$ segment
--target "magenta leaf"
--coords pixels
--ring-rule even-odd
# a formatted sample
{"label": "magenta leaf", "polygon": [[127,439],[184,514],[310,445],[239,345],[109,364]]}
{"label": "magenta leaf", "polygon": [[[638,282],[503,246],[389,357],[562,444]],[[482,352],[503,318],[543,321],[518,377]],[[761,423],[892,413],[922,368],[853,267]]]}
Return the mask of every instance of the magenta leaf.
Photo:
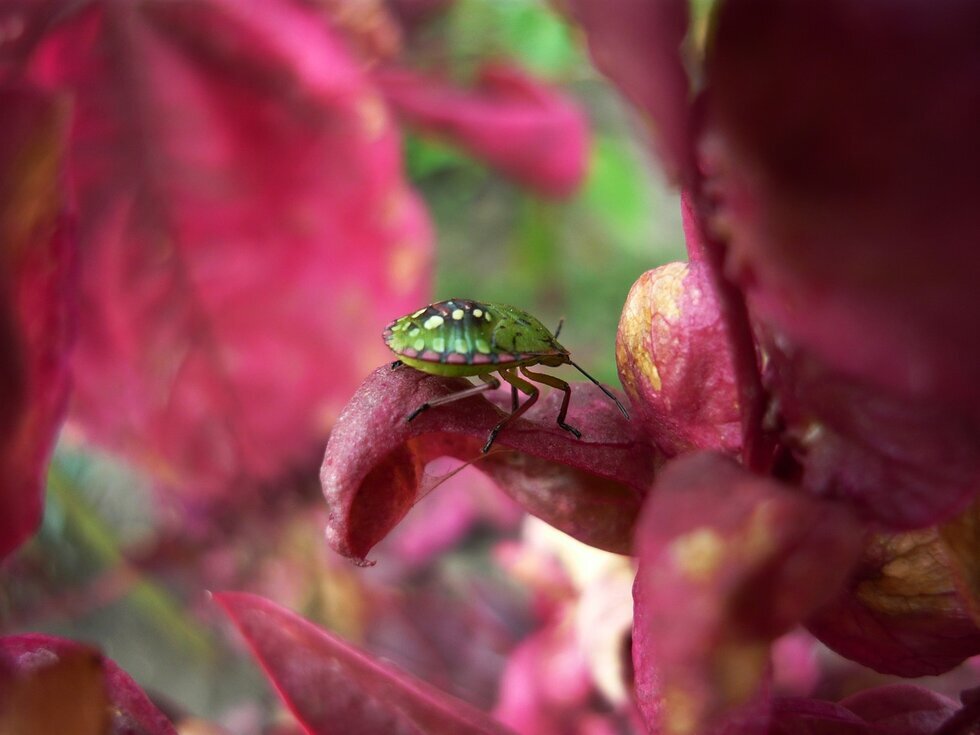
{"label": "magenta leaf", "polygon": [[791,444],[803,469],[802,484],[817,495],[844,498],[858,507],[863,514],[896,529],[923,527],[948,519],[972,500],[980,484],[980,433],[969,419],[950,411],[941,403],[899,396],[893,392],[831,371],[810,354],[790,348],[785,341],[763,333],[769,364],[767,383],[778,397],[782,415],[792,439]]}
{"label": "magenta leaf", "polygon": [[235,623],[283,700],[311,735],[328,735],[339,732],[355,735],[372,735],[376,733],[447,734],[487,734],[506,735],[509,730],[472,706],[373,658],[293,613],[264,598],[245,593],[223,592],[214,595],[216,600]]}
{"label": "magenta leaf", "polygon": [[820,700],[797,698],[775,698],[772,703],[772,722],[765,735],[883,735],[864,720],[842,705]]}
{"label": "magenta leaf", "polygon": [[853,712],[875,727],[875,732],[881,735],[931,735],[959,709],[957,703],[945,696],[920,686],[901,683],[866,690],[841,701],[840,705]]}
{"label": "magenta leaf", "polygon": [[905,3],[874,9],[846,0],[806,0],[788,5],[777,0],[728,0],[720,2],[708,54],[706,96],[713,135],[709,167],[721,201],[716,226],[730,236],[729,271],[744,287],[754,312],[782,336],[818,357],[828,368],[895,392],[899,399],[933,400],[945,407],[953,423],[968,422],[975,431],[980,415],[980,394],[976,379],[980,358],[980,302],[975,295],[980,276],[980,225],[975,204],[980,197],[980,158],[973,121],[980,117],[980,46],[976,42],[980,5],[964,0],[935,4]]}
{"label": "magenta leaf", "polygon": [[70,170],[79,202],[83,300],[73,413],[90,436],[136,459],[189,502],[211,505],[232,489],[238,494],[311,459],[346,398],[369,367],[385,359],[378,335],[388,315],[413,308],[425,298],[430,247],[426,216],[401,176],[399,139],[379,95],[315,11],[285,0],[179,2],[140,0],[128,3],[90,1],[44,38],[31,61],[33,75],[46,84],[73,93],[76,116],[71,138]]}
{"label": "magenta leaf", "polygon": [[739,451],[741,440],[740,418],[729,344],[712,286],[702,262],[668,264],[644,273],[632,287],[622,313],[617,338],[617,361],[621,381],[635,409],[635,419],[643,423],[647,431],[660,437],[659,445],[672,456],[693,449],[716,449],[734,454]]}
{"label": "magenta leaf", "polygon": [[637,529],[636,544],[639,568],[634,588],[635,607],[633,649],[637,700],[649,728],[676,731],[677,722],[689,723],[689,732],[707,733],[756,712],[766,697],[771,642],[831,600],[845,582],[860,550],[862,527],[844,507],[820,501],[772,480],[751,475],[723,455],[708,453],[689,454],[666,465],[646,503]]}
{"label": "magenta leaf", "polygon": [[877,534],[871,537],[848,585],[836,599],[807,622],[809,629],[823,642],[844,656],[881,672],[909,677],[941,674],[980,652],[980,632],[970,614],[969,606],[959,592],[947,551],[936,528],[899,534]]}
{"label": "magenta leaf", "polygon": [[[15,685],[19,680],[27,682],[63,662],[71,664],[67,674],[70,678],[47,683],[52,700],[45,703],[48,708],[66,706],[66,700],[72,700],[72,690],[79,687],[98,687],[91,692],[92,698],[100,707],[106,707],[110,728],[107,735],[177,735],[174,726],[157,708],[132,678],[112,661],[87,646],[70,640],[37,634],[25,634],[0,638],[0,662],[5,663],[14,678],[7,685]],[[92,675],[79,671],[77,666],[87,658],[91,663]],[[97,684],[91,680],[95,671],[99,671],[99,680]],[[75,701],[79,706],[86,707],[86,701]],[[101,700],[103,686],[107,701]],[[0,696],[0,710],[4,704]],[[106,733],[101,729],[95,732]]]}
{"label": "magenta leaf", "polygon": [[406,69],[384,69],[374,75],[390,104],[409,121],[424,130],[447,138],[522,183],[548,195],[567,196],[576,190],[584,177],[588,142],[588,132],[583,114],[566,98],[515,67],[496,64],[482,67],[473,90],[460,89]]}
{"label": "magenta leaf", "polygon": [[74,240],[64,213],[64,196],[60,186],[67,112],[64,101],[24,85],[0,85],[0,400],[0,478],[0,560],[36,530],[42,516],[43,484],[48,458],[64,414],[69,384],[67,360],[75,318]]}
{"label": "magenta leaf", "polygon": [[326,532],[329,545],[341,554],[360,561],[431,487],[426,483],[425,466],[442,455],[475,462],[474,467],[486,473],[529,512],[588,544],[628,554],[638,509],[664,456],[646,440],[635,422],[626,422],[612,401],[591,384],[573,383],[568,422],[582,431],[583,439],[576,439],[555,424],[561,397],[557,391],[545,395],[523,418],[500,433],[491,452],[484,457],[480,451],[491,428],[508,412],[480,396],[433,408],[409,423],[405,418],[424,402],[470,386],[468,380],[435,377],[406,367],[393,370],[387,365],[375,370],[360,387],[338,421],[328,443],[320,476],[330,515]]}
{"label": "magenta leaf", "polygon": [[693,174],[688,100],[689,86],[682,49],[688,29],[689,13],[687,0],[618,0],[613,8],[604,0],[565,0],[570,12],[584,27],[593,59],[597,67],[616,84],[638,109],[649,116],[657,134],[658,148],[666,168],[674,179],[684,180]]}

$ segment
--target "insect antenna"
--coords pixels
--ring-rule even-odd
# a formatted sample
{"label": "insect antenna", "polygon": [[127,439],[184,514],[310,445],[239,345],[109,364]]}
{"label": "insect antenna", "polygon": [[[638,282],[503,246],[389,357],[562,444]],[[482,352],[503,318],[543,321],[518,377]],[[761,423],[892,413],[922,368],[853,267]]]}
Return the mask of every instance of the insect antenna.
{"label": "insect antenna", "polygon": [[628,419],[630,419],[629,413],[622,403],[609,390],[572,360],[567,361],[595,384],[610,398],[614,401],[624,416]]}
{"label": "insect antenna", "polygon": [[559,319],[558,325],[554,332],[553,337],[557,340],[563,326],[564,320],[564,316]]}

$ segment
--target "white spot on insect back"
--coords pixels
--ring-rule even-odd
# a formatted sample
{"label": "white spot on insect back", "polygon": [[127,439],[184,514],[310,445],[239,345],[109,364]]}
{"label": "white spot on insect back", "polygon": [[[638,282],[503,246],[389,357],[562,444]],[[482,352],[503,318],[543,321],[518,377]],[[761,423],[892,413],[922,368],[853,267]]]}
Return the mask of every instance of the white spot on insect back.
{"label": "white spot on insect back", "polygon": [[452,318],[455,320],[459,320],[463,319],[464,313],[463,309],[455,309],[452,313]]}
{"label": "white spot on insect back", "polygon": [[443,317],[438,315],[432,315],[423,323],[423,327],[428,330],[432,330],[437,328],[443,325],[444,321]]}
{"label": "white spot on insect back", "polygon": [[474,317],[479,318],[483,316],[483,310],[479,308],[474,308],[473,313]]}
{"label": "white spot on insect back", "polygon": [[426,311],[427,307],[424,307],[415,312],[410,316],[413,318],[417,318],[423,314]]}

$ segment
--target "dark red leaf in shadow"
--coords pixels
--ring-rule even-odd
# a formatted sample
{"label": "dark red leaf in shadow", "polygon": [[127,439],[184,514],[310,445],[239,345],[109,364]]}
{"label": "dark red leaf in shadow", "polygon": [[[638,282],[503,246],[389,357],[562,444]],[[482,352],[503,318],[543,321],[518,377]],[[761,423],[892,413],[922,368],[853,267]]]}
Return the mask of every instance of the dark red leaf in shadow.
{"label": "dark red leaf in shadow", "polygon": [[215,594],[215,599],[233,620],[279,694],[311,735],[328,735],[339,732],[355,735],[373,735],[383,733],[422,735],[453,734],[487,734],[506,735],[510,731],[476,708],[390,666],[385,665],[304,619],[266,599],[246,593],[225,592]]}
{"label": "dark red leaf in shadow", "polygon": [[901,683],[879,687],[861,692],[841,701],[840,705],[855,713],[875,728],[874,732],[883,735],[931,735],[960,708],[956,702],[938,693],[917,685]]}
{"label": "dark red leaf in shadow", "polygon": [[741,443],[740,418],[729,346],[723,321],[704,265],[698,262],[668,264],[644,273],[632,287],[622,313],[617,336],[617,362],[621,381],[634,406],[636,417],[650,433],[658,433],[663,450],[672,455],[695,449],[717,449],[732,454],[738,453]]}
{"label": "dark red leaf in shadow", "polygon": [[972,618],[967,604],[958,591],[947,550],[935,528],[899,534],[878,534],[870,538],[848,586],[835,600],[807,622],[808,628],[823,642],[844,656],[881,672],[909,677],[941,674],[980,652],[980,632]]}
{"label": "dark red leaf in shadow", "polygon": [[695,453],[666,464],[646,503],[637,529],[636,544],[639,568],[634,588],[635,609],[633,647],[638,705],[654,731],[708,733],[730,721],[747,717],[765,700],[771,642],[833,598],[846,580],[860,550],[862,527],[843,506],[820,501],[768,479],[752,475],[721,454]]}
{"label": "dark red leaf in shadow", "polygon": [[788,4],[775,0],[729,0],[720,3],[707,60],[707,101],[716,135],[708,156],[721,204],[716,227],[730,237],[730,273],[745,286],[753,310],[786,338],[819,356],[829,367],[911,398],[940,401],[953,414],[979,421],[980,305],[975,285],[980,281],[980,223],[975,206],[980,197],[980,158],[975,121],[980,118],[980,5],[970,0],[952,0],[938,4],[903,2],[872,7],[847,0],[808,0]]}
{"label": "dark red leaf in shadow", "polygon": [[26,86],[0,86],[0,349],[0,399],[0,478],[0,558],[4,557],[33,533],[42,518],[43,480],[50,451],[63,416],[69,387],[67,362],[75,315],[74,242],[63,211],[64,197],[60,187],[67,112],[65,102]]}
{"label": "dark red leaf in shadow", "polygon": [[[63,708],[74,704],[80,707],[79,718],[85,716],[92,703],[81,700],[72,701],[77,689],[83,688],[103,707],[108,705],[109,735],[176,735],[175,728],[150,700],[132,678],[112,661],[89,647],[73,641],[39,634],[26,634],[0,638],[0,661],[7,663],[14,675],[13,683],[47,675],[68,663],[68,668],[48,683],[56,686],[50,693],[53,700],[46,702],[47,708]],[[93,681],[91,673],[86,675],[84,669],[99,672],[98,682]],[[106,731],[99,729],[90,731],[101,735]],[[58,733],[67,732],[59,728]],[[79,724],[77,718],[72,724]]]}
{"label": "dark red leaf in shadow", "polygon": [[616,84],[638,109],[650,117],[657,134],[658,150],[668,172],[674,179],[683,180],[693,173],[689,126],[689,82],[685,68],[682,48],[688,29],[689,13],[687,0],[618,0],[613,8],[606,0],[564,0],[574,17],[583,25],[595,65]]}
{"label": "dark red leaf in shadow", "polygon": [[74,94],[76,118],[72,133],[70,168],[79,201],[83,306],[77,357],[74,415],[92,436],[138,461],[192,502],[210,506],[230,490],[240,493],[310,459],[361,375],[385,357],[377,336],[390,314],[407,311],[426,299],[429,244],[427,218],[401,175],[399,139],[379,95],[316,13],[284,0],[135,1],[87,3],[44,39],[31,62],[35,77]]}
{"label": "dark red leaf in shadow", "polygon": [[766,735],[881,735],[875,729],[861,718],[840,704],[819,700],[799,698],[775,698],[772,703],[772,721]]}
{"label": "dark red leaf in shadow", "polygon": [[474,467],[486,473],[529,512],[586,543],[612,551],[629,553],[634,523],[643,499],[663,455],[650,445],[637,424],[624,419],[612,401],[591,384],[573,383],[568,423],[582,430],[583,439],[576,439],[555,424],[561,396],[557,391],[547,394],[520,420],[500,433],[490,454],[481,456],[481,448],[490,430],[507,412],[480,396],[428,410],[409,424],[405,417],[424,402],[471,385],[467,380],[436,377],[405,367],[394,370],[386,365],[374,371],[360,387],[336,424],[327,447],[320,477],[330,514],[326,532],[328,543],[341,554],[360,561],[430,488],[424,470],[427,463],[444,455],[475,462]]}
{"label": "dark red leaf in shadow", "polygon": [[830,371],[810,354],[794,350],[786,341],[760,330],[768,359],[765,381],[778,398],[787,438],[803,468],[802,484],[818,496],[844,498],[859,508],[862,514],[898,530],[937,524],[964,508],[980,488],[980,425],[934,401],[907,398],[877,386]]}
{"label": "dark red leaf in shadow", "polygon": [[391,105],[410,122],[425,130],[449,139],[518,181],[547,195],[567,196],[577,189],[584,176],[589,133],[583,114],[558,91],[548,88],[518,68],[497,64],[482,68],[472,90],[464,90],[409,70],[389,68],[377,71],[374,76]]}

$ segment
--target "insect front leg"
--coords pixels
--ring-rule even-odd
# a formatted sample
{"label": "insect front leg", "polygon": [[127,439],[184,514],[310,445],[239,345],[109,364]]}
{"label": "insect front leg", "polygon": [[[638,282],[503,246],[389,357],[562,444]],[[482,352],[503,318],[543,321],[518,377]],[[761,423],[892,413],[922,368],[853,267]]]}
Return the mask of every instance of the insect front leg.
{"label": "insect front leg", "polygon": [[569,405],[571,394],[571,390],[568,383],[552,375],[534,373],[530,371],[525,367],[521,367],[521,372],[529,378],[543,384],[562,390],[564,394],[557,419],[557,424],[563,429],[571,433],[577,438],[581,438],[582,435],[580,431],[565,422]]}
{"label": "insect front leg", "polygon": [[404,365],[404,363],[400,360],[396,360],[390,363],[390,370],[394,370]]}
{"label": "insect front leg", "polygon": [[483,382],[483,384],[433,399],[421,405],[406,417],[406,421],[410,422],[424,411],[432,407],[446,404],[491,390],[496,389],[500,387],[500,381],[492,375],[481,375],[480,378]]}
{"label": "insect front leg", "polygon": [[523,414],[536,402],[539,396],[539,391],[535,386],[517,376],[513,369],[509,370],[500,370],[499,373],[504,380],[530,397],[524,403],[492,428],[482,449],[482,453],[487,453],[501,430]]}

